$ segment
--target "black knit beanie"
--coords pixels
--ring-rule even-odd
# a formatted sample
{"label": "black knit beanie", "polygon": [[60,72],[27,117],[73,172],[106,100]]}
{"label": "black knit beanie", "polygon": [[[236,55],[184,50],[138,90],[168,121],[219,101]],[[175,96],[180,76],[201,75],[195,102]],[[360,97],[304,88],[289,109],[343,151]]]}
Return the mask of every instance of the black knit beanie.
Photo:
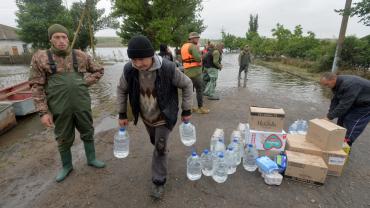
{"label": "black knit beanie", "polygon": [[154,56],[154,49],[150,41],[147,37],[140,35],[136,36],[135,36],[129,40],[128,45],[127,53],[129,58],[133,59],[136,58],[145,58]]}

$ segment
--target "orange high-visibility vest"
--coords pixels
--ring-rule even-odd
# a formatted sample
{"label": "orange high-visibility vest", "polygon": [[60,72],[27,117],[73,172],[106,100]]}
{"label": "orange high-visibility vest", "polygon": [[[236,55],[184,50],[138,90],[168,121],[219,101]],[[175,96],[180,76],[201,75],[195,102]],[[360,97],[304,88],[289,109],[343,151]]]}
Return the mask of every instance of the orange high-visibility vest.
{"label": "orange high-visibility vest", "polygon": [[191,47],[192,43],[186,43],[182,46],[181,51],[181,55],[184,68],[185,69],[191,68],[193,67],[197,67],[201,66],[201,62],[197,62],[192,55],[192,54],[189,53],[190,45]]}

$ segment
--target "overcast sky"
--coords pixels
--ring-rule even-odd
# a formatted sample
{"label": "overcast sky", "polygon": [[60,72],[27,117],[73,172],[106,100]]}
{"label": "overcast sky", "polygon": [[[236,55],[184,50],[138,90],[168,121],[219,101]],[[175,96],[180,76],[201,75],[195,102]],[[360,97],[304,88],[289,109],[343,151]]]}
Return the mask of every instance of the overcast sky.
{"label": "overcast sky", "polygon": [[[277,23],[283,24],[287,28],[292,30],[298,24],[302,25],[304,32],[312,31],[320,38],[334,38],[338,36],[341,20],[341,16],[334,12],[334,9],[344,8],[345,0],[204,0],[201,16],[207,29],[201,34],[202,38],[207,38],[216,39],[221,38],[220,32],[222,28],[227,32],[239,36],[244,36],[248,28],[249,14],[259,14],[259,27],[258,31],[261,35],[271,37],[271,29],[275,28]],[[17,8],[14,0],[1,0],[0,15],[0,24],[3,24],[16,27],[15,14]],[[370,27],[365,27],[362,23],[358,23],[358,18],[354,17],[349,20],[346,35],[355,35],[359,38],[370,34]],[[104,30],[97,33],[98,36],[116,36],[115,30]],[[99,8],[105,8],[108,12],[111,6],[109,0],[101,0],[98,5]],[[76,0],[63,0],[69,5]],[[354,3],[361,0],[353,0]]]}

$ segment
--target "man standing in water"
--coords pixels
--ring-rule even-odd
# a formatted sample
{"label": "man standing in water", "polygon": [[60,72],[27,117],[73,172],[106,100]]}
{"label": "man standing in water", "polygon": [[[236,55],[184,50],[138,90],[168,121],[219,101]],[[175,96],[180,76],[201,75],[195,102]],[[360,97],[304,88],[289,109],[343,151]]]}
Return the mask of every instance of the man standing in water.
{"label": "man standing in water", "polygon": [[202,114],[206,114],[209,113],[209,109],[205,108],[203,105],[203,82],[202,73],[201,54],[198,47],[198,43],[200,38],[199,34],[195,32],[191,32],[188,38],[188,42],[183,45],[181,49],[182,62],[183,64],[185,74],[191,79],[194,86],[196,90],[196,95],[198,107],[193,109],[193,113],[194,112]]}
{"label": "man standing in water", "polygon": [[246,45],[240,53],[238,59],[239,65],[238,82],[238,87],[240,86],[241,74],[244,70],[244,78],[243,87],[246,87],[246,83],[248,70],[249,65],[251,61],[251,57],[248,44]]}
{"label": "man standing in water", "polygon": [[119,117],[119,125],[123,127],[128,125],[127,112],[127,99],[129,98],[130,104],[134,118],[134,124],[137,125],[139,114],[144,123],[150,138],[150,141],[154,146],[152,161],[152,183],[153,183],[151,195],[153,198],[158,199],[162,196],[167,177],[167,144],[169,135],[176,123],[178,115],[178,88],[182,89],[182,104],[181,102],[182,111],[181,115],[183,121],[188,121],[191,117],[192,93],[192,81],[178,69],[174,63],[155,54],[153,46],[147,37],[143,36],[134,36],[128,43],[127,55],[132,60],[125,65],[117,90],[118,107]]}
{"label": "man standing in water", "polygon": [[323,74],[320,80],[321,85],[330,88],[334,94],[332,99],[327,117],[330,121],[331,119],[338,118],[337,124],[347,129],[346,135],[346,139],[347,143],[351,146],[356,140],[364,130],[368,124],[370,120],[370,81],[366,79],[357,76],[345,75],[337,75],[334,73],[329,72]]}
{"label": "man standing in water", "polygon": [[51,44],[51,48],[47,50],[40,50],[35,53],[32,58],[30,74],[30,79],[31,88],[36,106],[40,116],[41,122],[44,126],[51,128],[55,124],[54,132],[62,162],[62,168],[59,172],[56,178],[57,183],[64,180],[73,169],[72,162],[71,147],[74,141],[76,128],[80,132],[80,136],[83,141],[88,165],[98,168],[102,168],[106,165],[95,158],[94,135],[93,121],[91,111],[91,101],[88,89],[89,86],[97,82],[104,75],[104,68],[94,64],[89,56],[80,50],[71,49],[69,45],[68,31],[63,25],[55,24],[48,28],[48,36]]}

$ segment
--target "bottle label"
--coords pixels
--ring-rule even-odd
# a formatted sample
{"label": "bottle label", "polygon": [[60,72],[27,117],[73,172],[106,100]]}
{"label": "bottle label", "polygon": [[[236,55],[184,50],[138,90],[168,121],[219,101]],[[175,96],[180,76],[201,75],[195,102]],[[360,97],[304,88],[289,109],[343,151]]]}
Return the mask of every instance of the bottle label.
{"label": "bottle label", "polygon": [[343,166],[345,163],[346,158],[344,157],[329,157],[329,159],[328,164],[331,165],[339,165]]}

